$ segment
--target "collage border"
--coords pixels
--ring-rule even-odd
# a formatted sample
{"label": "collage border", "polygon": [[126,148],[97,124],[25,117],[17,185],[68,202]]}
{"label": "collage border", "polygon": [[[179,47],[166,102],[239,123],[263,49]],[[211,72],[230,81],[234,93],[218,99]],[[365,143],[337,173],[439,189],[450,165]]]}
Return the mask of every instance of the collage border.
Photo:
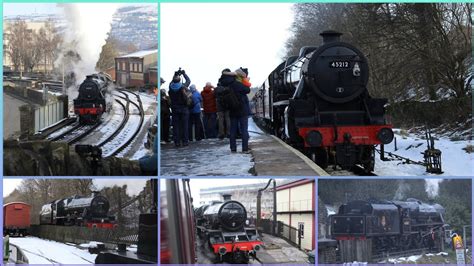
{"label": "collage border", "polygon": [[[387,1],[371,0],[365,1],[355,0],[329,0],[323,1],[285,0],[281,1],[275,0],[233,0],[229,1],[215,0],[142,0],[138,1],[126,0],[81,0],[77,1],[69,0],[50,1],[46,0],[2,0],[0,8],[0,13],[2,16],[2,22],[0,22],[0,30],[2,33],[1,39],[3,44],[3,4],[6,3],[131,3],[142,3],[157,4],[158,24],[158,77],[160,77],[161,63],[160,57],[161,47],[161,4],[167,4],[178,3],[182,4],[191,3],[304,3],[308,2],[315,3],[374,3],[395,2],[393,1]],[[160,142],[158,148],[158,175],[152,178],[158,178],[158,209],[160,209],[160,194],[161,180],[170,179],[180,179],[184,178],[195,179],[232,179],[247,178],[264,179],[273,178],[280,179],[284,178],[289,179],[295,179],[310,178],[315,180],[315,190],[316,204],[315,209],[316,223],[313,230],[316,230],[315,247],[318,248],[317,242],[319,230],[317,230],[318,226],[318,183],[318,179],[368,179],[367,177],[347,176],[342,177],[332,176],[327,177],[287,176],[251,176],[247,177],[231,176],[223,176],[219,177],[211,176],[160,176],[161,156]],[[73,179],[77,179],[84,178],[84,176],[25,177],[17,176],[8,176],[7,179],[32,179],[36,178]],[[436,179],[436,176],[385,176],[377,179]],[[151,177],[143,176],[101,176],[94,178],[103,179],[147,179]],[[452,1],[454,0],[442,1],[419,0],[417,1],[394,1],[397,2],[410,2],[423,3],[444,2],[467,3],[471,1]],[[471,176],[442,177],[445,179],[468,179],[473,180],[474,172],[474,168]],[[3,117],[3,92],[0,98],[0,115]],[[0,163],[0,168],[2,179],[4,179],[3,170],[3,160]],[[3,207],[0,211],[0,221],[3,226]],[[0,134],[3,140],[3,119],[0,124],[1,130]],[[0,152],[3,158],[3,145],[0,145]],[[3,182],[0,185],[0,190],[3,196]],[[471,191],[471,200],[474,199],[474,191]],[[158,237],[158,249],[160,249],[160,237]],[[3,90],[3,77],[0,83]],[[160,233],[160,225],[158,225],[158,236]],[[3,51],[0,58],[3,62]],[[3,63],[0,69],[3,74]],[[158,122],[158,132],[161,126]],[[474,246],[474,238],[471,245]],[[159,257],[158,259],[158,265],[160,265]],[[316,260],[317,262],[317,254],[315,254]],[[158,102],[157,109],[160,107]],[[3,206],[3,197],[1,201]],[[474,222],[474,213],[472,219]],[[159,116],[157,111],[157,118]]]}

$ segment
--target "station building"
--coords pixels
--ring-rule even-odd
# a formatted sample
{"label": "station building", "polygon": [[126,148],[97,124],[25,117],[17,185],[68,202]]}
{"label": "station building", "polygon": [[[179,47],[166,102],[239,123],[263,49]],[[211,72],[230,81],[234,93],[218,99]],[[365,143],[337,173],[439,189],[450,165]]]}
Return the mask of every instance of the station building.
{"label": "station building", "polygon": [[277,220],[298,229],[302,230],[301,248],[308,250],[315,250],[315,234],[316,230],[315,211],[316,198],[315,191],[315,179],[299,179],[287,183],[281,184],[277,186]]}
{"label": "station building", "polygon": [[[8,20],[4,20],[3,29],[4,29],[3,34],[3,61],[4,71],[8,69],[13,71],[14,67],[10,53],[12,46],[9,42],[9,37],[12,33],[11,32],[11,28],[15,21],[10,19]],[[54,67],[54,59],[48,58],[44,58],[38,62],[33,69],[34,72],[38,71],[39,72],[51,72]],[[41,21],[35,21],[25,20],[26,25],[28,33],[35,32],[39,32],[41,28],[45,27],[48,21],[47,20]],[[49,17],[49,21],[55,23],[59,23],[53,17]]]}
{"label": "station building", "polygon": [[152,50],[144,50],[125,55],[115,58],[115,78],[117,85],[124,87],[142,87],[148,84],[155,85],[156,87],[157,81],[157,67],[158,49]]}

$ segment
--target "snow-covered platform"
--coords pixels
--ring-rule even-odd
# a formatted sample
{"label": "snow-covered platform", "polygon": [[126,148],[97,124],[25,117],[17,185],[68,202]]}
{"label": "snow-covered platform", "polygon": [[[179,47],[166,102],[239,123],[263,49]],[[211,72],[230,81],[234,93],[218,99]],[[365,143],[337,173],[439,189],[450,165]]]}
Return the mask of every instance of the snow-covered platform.
{"label": "snow-covered platform", "polygon": [[217,139],[207,139],[196,142],[190,142],[188,147],[175,148],[173,143],[161,144],[161,159],[160,163],[161,175],[166,176],[243,176],[248,175],[271,176],[316,176],[329,175],[308,158],[299,152],[278,139],[261,131],[254,123],[252,119],[249,119],[249,132],[250,134],[249,145],[252,151],[248,154],[240,152],[241,148],[241,141],[237,140],[238,153],[231,153],[228,139],[221,140]]}
{"label": "snow-covered platform", "polygon": [[17,238],[11,237],[10,242],[22,250],[23,254],[27,257],[29,264],[93,264],[97,255],[89,253],[87,249],[81,249],[72,244],[68,245],[63,243],[42,239],[35,237],[19,237]]}

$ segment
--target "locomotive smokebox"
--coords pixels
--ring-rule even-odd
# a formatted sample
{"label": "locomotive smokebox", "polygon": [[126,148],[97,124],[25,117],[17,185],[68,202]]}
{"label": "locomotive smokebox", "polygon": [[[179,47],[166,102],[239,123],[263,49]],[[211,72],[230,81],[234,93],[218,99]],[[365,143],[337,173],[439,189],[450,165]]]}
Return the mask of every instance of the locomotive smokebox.
{"label": "locomotive smokebox", "polygon": [[323,37],[323,44],[325,44],[333,42],[339,42],[340,40],[340,35],[341,37],[342,33],[336,31],[330,30],[326,30],[328,31],[324,31],[319,35]]}
{"label": "locomotive smokebox", "polygon": [[222,197],[223,195],[223,200],[226,202],[231,200],[232,195],[230,194],[223,194]]}

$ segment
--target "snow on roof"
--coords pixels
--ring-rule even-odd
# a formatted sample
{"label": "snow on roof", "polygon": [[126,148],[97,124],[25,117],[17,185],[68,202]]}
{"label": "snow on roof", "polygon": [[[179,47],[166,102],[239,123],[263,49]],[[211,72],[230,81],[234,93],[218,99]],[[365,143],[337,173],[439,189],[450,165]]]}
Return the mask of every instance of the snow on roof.
{"label": "snow on roof", "polygon": [[11,203],[7,203],[3,205],[4,207],[12,204],[21,204],[31,206],[29,204],[22,202],[9,202]]}
{"label": "snow on roof", "polygon": [[156,49],[152,50],[145,50],[139,51],[126,55],[124,55],[117,58],[121,58],[138,57],[143,57],[147,55],[154,54],[152,53],[157,53],[158,50]]}

